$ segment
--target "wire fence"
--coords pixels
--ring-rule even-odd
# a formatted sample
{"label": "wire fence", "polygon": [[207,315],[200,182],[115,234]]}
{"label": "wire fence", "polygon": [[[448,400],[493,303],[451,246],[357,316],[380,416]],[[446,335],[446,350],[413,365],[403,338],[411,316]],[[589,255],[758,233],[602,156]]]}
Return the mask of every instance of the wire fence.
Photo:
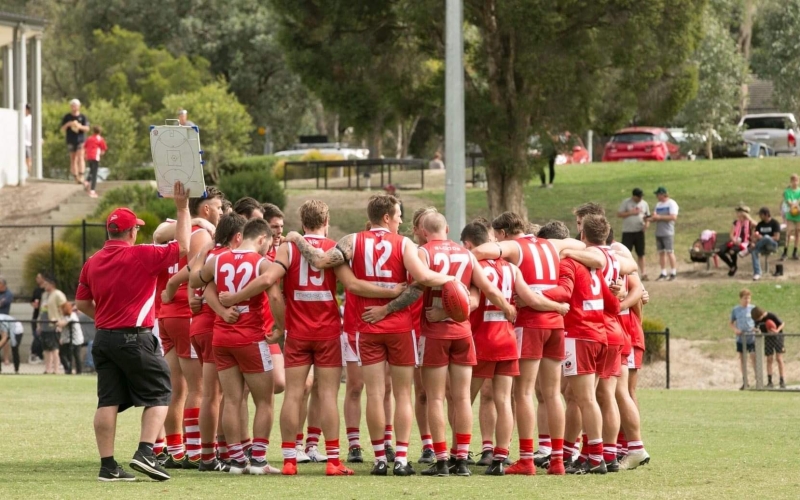
{"label": "wire fence", "polygon": [[[0,366],[1,370],[6,373],[18,372],[26,374],[38,374],[43,372],[42,361],[44,354],[42,336],[42,332],[54,332],[58,340],[60,366],[64,373],[89,373],[94,371],[94,366],[91,354],[91,348],[96,332],[94,320],[79,313],[82,340],[78,344],[76,337],[77,333],[73,329],[68,330],[64,338],[70,342],[61,343],[62,337],[61,332],[57,332],[55,326],[50,321],[17,319],[0,322],[0,330],[9,333],[9,342],[0,352],[4,366]],[[22,328],[21,334],[15,324],[19,324]],[[70,354],[80,360],[76,363]]]}
{"label": "wire fence", "polygon": [[390,185],[397,189],[425,189],[425,173],[429,165],[423,160],[381,159],[364,160],[304,161],[286,162],[283,171],[283,179],[284,189],[373,189],[383,189]]}
{"label": "wire fence", "polygon": [[637,386],[641,388],[670,388],[670,331],[667,327],[664,331],[649,331],[645,332],[645,337],[646,349],[643,357],[642,366],[638,373],[638,382]]}
{"label": "wire fence", "polygon": [[754,390],[783,390],[800,391],[800,333],[765,334],[759,333],[754,336],[754,348],[745,347],[746,351],[755,351],[746,356],[741,356],[743,388]]}

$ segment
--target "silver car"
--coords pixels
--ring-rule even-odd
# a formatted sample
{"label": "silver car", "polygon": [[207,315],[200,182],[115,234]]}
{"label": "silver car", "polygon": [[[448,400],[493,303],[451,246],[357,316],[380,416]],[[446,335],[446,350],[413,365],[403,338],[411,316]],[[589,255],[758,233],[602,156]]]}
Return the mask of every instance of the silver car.
{"label": "silver car", "polygon": [[790,113],[769,113],[767,114],[754,114],[746,115],[740,120],[739,127],[743,133],[743,140],[752,142],[765,144],[774,150],[776,155],[791,155],[795,156],[799,153],[797,141],[800,134],[795,116]]}

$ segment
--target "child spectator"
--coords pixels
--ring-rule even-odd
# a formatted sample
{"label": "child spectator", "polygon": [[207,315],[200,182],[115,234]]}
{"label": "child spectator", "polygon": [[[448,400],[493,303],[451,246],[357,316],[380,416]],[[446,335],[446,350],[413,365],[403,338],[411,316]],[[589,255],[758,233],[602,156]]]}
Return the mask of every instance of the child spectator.
{"label": "child spectator", "polygon": [[62,307],[62,311],[64,315],[63,319],[58,321],[57,325],[61,333],[61,350],[60,348],[62,366],[64,366],[65,374],[71,374],[74,361],[75,374],[80,375],[82,366],[81,359],[81,351],[84,340],[79,318],[75,306],[70,302],[65,302]]}
{"label": "child spectator", "polygon": [[765,354],[767,357],[767,367],[768,381],[767,388],[773,388],[773,360],[777,360],[779,375],[779,387],[785,390],[783,353],[784,355],[785,351],[783,329],[785,324],[774,314],[758,307],[754,307],[751,313],[752,318],[759,329],[765,336]]}
{"label": "child spectator", "polygon": [[86,156],[89,166],[89,174],[87,180],[83,182],[85,189],[89,190],[89,196],[93,198],[97,198],[96,188],[97,176],[99,168],[101,156],[105,154],[108,148],[104,138],[101,135],[102,131],[101,127],[96,125],[92,127],[92,136],[87,139],[84,146]]}
{"label": "child spectator", "polygon": [[[751,303],[751,292],[747,289],[742,289],[739,294],[740,303],[732,309],[731,315],[730,324],[736,335],[737,351],[739,353],[740,365],[743,361],[745,346],[749,357],[751,366],[755,369],[755,323],[752,317],[752,311],[754,307]],[[747,374],[742,366],[742,372],[743,384],[739,390],[743,390],[749,387],[747,379]]]}

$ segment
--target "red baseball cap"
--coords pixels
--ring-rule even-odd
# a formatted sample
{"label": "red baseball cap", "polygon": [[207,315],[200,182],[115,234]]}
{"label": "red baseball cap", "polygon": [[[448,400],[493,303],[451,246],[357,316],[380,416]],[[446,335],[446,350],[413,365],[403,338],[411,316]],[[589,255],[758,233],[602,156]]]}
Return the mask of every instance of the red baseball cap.
{"label": "red baseball cap", "polygon": [[118,233],[123,232],[137,226],[141,226],[146,225],[144,221],[136,217],[134,212],[127,208],[119,208],[110,213],[107,219],[107,231],[114,233]]}

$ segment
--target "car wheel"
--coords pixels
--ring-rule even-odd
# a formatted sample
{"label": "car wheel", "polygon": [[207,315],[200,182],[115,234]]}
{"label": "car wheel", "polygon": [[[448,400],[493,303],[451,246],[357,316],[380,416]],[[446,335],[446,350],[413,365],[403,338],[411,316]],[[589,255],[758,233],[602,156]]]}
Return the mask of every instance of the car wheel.
{"label": "car wheel", "polygon": [[671,155],[669,154],[667,154],[665,158],[665,161],[671,161],[672,159]]}

